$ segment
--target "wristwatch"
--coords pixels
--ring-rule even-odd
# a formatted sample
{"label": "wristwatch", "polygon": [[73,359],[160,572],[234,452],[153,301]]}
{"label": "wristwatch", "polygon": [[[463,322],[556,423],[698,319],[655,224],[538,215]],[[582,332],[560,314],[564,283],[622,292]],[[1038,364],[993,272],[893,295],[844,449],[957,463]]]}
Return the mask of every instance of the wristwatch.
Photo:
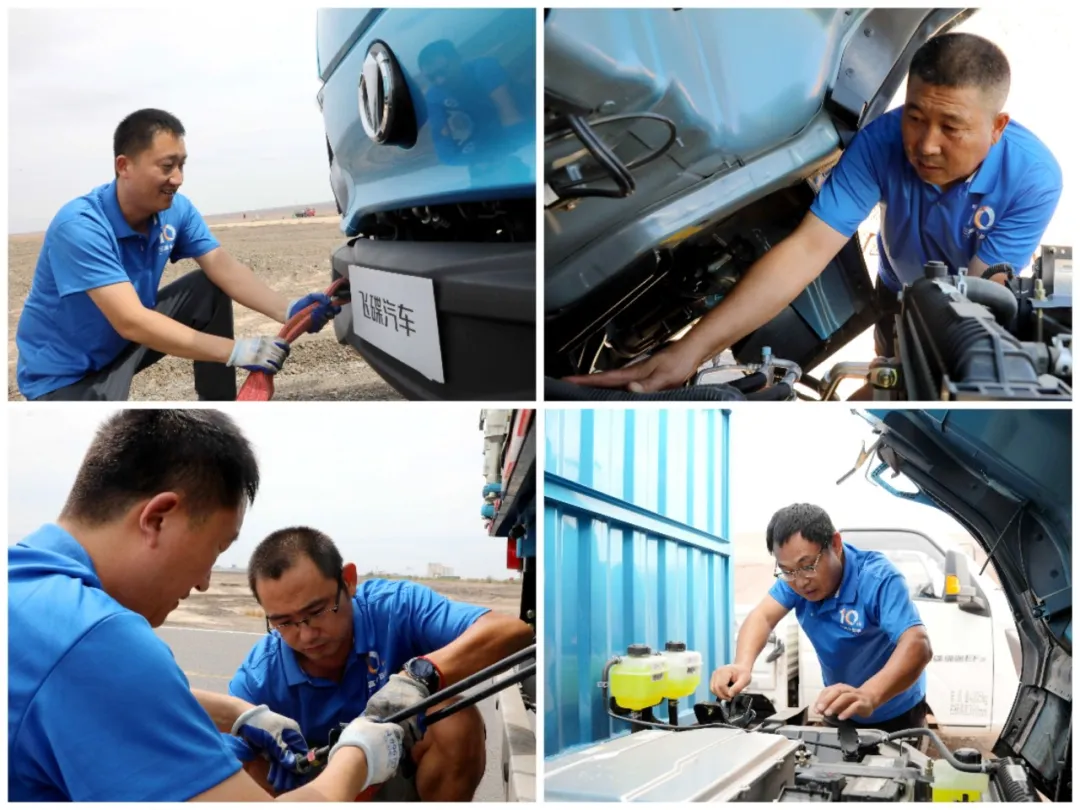
{"label": "wristwatch", "polygon": [[1015,276],[1015,271],[1011,264],[1003,262],[988,267],[982,274],[982,279],[990,279],[995,275],[1003,273],[1007,274],[1007,280],[1012,281]]}
{"label": "wristwatch", "polygon": [[435,665],[427,657],[419,656],[411,659],[406,662],[403,668],[406,674],[426,687],[429,695],[439,691],[441,682],[441,675]]}

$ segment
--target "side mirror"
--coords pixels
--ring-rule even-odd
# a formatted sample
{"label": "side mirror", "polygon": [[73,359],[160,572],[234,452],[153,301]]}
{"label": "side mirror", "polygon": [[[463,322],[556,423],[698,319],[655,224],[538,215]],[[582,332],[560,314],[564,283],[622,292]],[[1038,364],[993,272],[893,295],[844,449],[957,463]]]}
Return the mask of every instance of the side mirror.
{"label": "side mirror", "polygon": [[978,616],[989,617],[991,615],[988,601],[975,587],[963,588],[962,593],[958,595],[957,600],[958,607],[961,611]]}
{"label": "side mirror", "polygon": [[959,602],[958,598],[965,587],[969,586],[970,578],[967,566],[967,558],[952,549],[946,552],[945,569],[945,580],[943,592],[943,601],[947,603]]}

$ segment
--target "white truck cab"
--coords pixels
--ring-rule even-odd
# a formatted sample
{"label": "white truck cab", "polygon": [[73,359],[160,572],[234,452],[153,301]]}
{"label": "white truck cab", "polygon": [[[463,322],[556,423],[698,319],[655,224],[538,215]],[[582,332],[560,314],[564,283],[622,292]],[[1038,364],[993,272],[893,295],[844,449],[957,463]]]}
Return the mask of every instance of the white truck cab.
{"label": "white truck cab", "polygon": [[[909,530],[891,529],[841,530],[844,541],[862,549],[878,550],[890,559],[907,581],[912,599],[926,627],[935,654],[927,669],[927,702],[938,727],[999,732],[1010,712],[1019,684],[1019,650],[1014,621],[1003,591],[987,576],[977,572],[973,558],[955,544]],[[824,686],[819,661],[812,645],[791,611],[779,624],[754,666],[753,679],[746,692],[766,696],[777,710],[799,706],[808,707],[809,721],[821,721],[812,704]],[[736,606],[737,621],[740,626],[753,605]]]}

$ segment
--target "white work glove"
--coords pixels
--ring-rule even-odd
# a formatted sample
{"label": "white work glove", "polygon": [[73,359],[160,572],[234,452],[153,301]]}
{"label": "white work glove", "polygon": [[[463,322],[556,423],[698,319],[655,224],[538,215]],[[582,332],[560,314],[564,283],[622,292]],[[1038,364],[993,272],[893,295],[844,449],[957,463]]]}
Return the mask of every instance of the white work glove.
{"label": "white work glove", "polygon": [[404,750],[402,739],[404,730],[395,723],[381,723],[361,715],[352,721],[342,732],[337,742],[331,749],[327,760],[331,761],[336,752],[344,746],[353,746],[361,749],[365,754],[367,765],[367,777],[362,790],[366,790],[370,785],[387,782],[396,772]]}
{"label": "white work glove", "polygon": [[[417,704],[429,697],[429,692],[425,685],[407,675],[395,674],[390,676],[388,682],[369,699],[362,716],[379,719],[383,719]],[[413,717],[403,723],[405,748],[408,752],[424,735],[419,728],[417,718]]]}
{"label": "white work glove", "polygon": [[225,365],[243,368],[249,371],[256,371],[273,374],[280,370],[290,351],[290,346],[283,338],[275,337],[253,337],[235,339],[233,351]]}
{"label": "white work glove", "polygon": [[297,721],[268,710],[268,705],[262,704],[246,711],[238,717],[232,728],[232,734],[242,739],[257,750],[265,752],[271,763],[269,779],[279,793],[294,789],[298,784],[294,776],[297,761],[304,758],[309,749]]}

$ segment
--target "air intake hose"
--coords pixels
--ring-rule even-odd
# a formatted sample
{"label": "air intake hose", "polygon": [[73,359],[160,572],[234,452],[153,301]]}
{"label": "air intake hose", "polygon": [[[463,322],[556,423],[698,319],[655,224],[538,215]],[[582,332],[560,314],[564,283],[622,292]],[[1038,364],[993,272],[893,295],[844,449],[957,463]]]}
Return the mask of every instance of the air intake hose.
{"label": "air intake hose", "polygon": [[1014,758],[1004,758],[997,761],[992,777],[1003,796],[1005,802],[1011,803],[1018,802],[1035,802],[1040,801],[1031,785],[1024,766]]}
{"label": "air intake hose", "polygon": [[745,401],[747,396],[728,385],[693,386],[649,393],[637,393],[619,389],[607,389],[575,385],[558,379],[546,377],[544,387],[545,399],[551,401],[622,401],[629,402],[652,401]]}

